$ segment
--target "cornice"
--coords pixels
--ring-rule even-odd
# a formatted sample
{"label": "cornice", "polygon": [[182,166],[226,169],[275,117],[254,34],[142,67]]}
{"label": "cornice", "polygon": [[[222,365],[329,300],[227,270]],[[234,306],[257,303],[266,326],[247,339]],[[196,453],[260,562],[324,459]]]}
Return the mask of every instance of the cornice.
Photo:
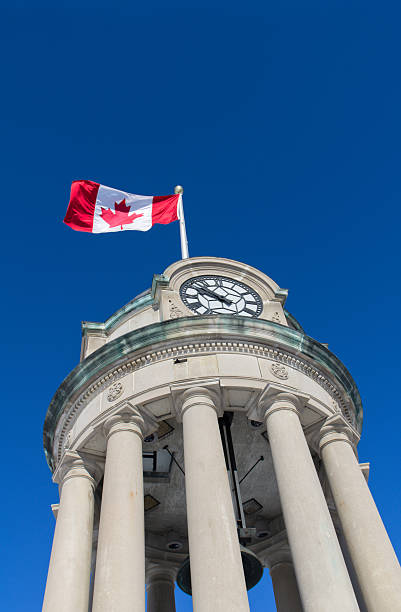
{"label": "cornice", "polygon": [[305,333],[304,330],[300,324],[295,317],[284,308],[283,310],[287,321],[290,325],[290,327],[291,327],[302,333]]}
{"label": "cornice", "polygon": [[[362,424],[362,406],[358,390],[350,374],[340,360],[324,346],[299,331],[266,320],[235,317],[230,315],[210,316],[180,318],[153,324],[118,337],[97,350],[80,363],[66,378],[59,387],[49,407],[44,424],[44,446],[49,466],[53,468],[51,456],[55,431],[61,415],[69,413],[65,425],[73,418],[74,413],[112,382],[130,372],[156,361],[183,355],[224,351],[252,354],[280,361],[302,372],[316,381],[328,391],[341,406],[346,417],[350,401],[355,409],[358,430]],[[336,380],[339,385],[340,391],[335,386]]]}

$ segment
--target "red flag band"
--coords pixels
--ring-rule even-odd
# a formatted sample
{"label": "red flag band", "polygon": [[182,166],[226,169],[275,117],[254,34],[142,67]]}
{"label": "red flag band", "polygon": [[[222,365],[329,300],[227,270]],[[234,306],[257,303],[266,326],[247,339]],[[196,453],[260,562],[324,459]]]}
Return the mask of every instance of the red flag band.
{"label": "red flag band", "polygon": [[155,223],[166,224],[178,220],[178,206],[180,195],[154,196],[147,196],[135,195],[108,187],[92,181],[80,180],[72,182],[70,200],[64,222],[74,230],[95,233],[112,232],[124,230],[148,231]]}

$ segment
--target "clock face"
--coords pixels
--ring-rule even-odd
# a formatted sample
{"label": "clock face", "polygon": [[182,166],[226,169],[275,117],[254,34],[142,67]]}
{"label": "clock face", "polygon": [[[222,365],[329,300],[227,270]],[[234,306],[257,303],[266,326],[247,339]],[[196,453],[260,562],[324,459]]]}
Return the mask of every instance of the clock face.
{"label": "clock face", "polygon": [[260,315],[263,308],[263,304],[261,298],[255,291],[245,284],[227,277],[211,275],[205,275],[192,278],[183,283],[180,289],[180,296],[185,305],[199,315],[215,314],[225,314],[240,315],[246,317],[256,317]]}

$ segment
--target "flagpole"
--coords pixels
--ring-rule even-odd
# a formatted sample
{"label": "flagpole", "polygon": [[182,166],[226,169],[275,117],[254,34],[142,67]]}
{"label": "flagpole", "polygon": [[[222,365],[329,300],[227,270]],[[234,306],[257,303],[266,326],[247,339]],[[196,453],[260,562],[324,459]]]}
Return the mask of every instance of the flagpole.
{"label": "flagpole", "polygon": [[185,221],[183,205],[183,200],[182,195],[184,191],[183,187],[181,185],[177,185],[174,190],[175,194],[179,194],[178,206],[177,207],[177,212],[180,225],[180,233],[181,249],[182,259],[186,259],[189,258],[188,245]]}

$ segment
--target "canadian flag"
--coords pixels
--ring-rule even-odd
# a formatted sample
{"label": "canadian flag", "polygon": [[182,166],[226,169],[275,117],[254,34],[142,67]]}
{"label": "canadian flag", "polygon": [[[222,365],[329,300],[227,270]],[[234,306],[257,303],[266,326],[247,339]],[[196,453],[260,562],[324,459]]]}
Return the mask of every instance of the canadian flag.
{"label": "canadian flag", "polygon": [[148,231],[155,223],[167,224],[178,219],[178,208],[180,195],[156,196],[147,196],[135,195],[111,188],[92,181],[84,180],[80,180],[72,182],[70,200],[66,215],[63,222],[74,230],[94,233],[113,232],[124,230],[131,230]]}

